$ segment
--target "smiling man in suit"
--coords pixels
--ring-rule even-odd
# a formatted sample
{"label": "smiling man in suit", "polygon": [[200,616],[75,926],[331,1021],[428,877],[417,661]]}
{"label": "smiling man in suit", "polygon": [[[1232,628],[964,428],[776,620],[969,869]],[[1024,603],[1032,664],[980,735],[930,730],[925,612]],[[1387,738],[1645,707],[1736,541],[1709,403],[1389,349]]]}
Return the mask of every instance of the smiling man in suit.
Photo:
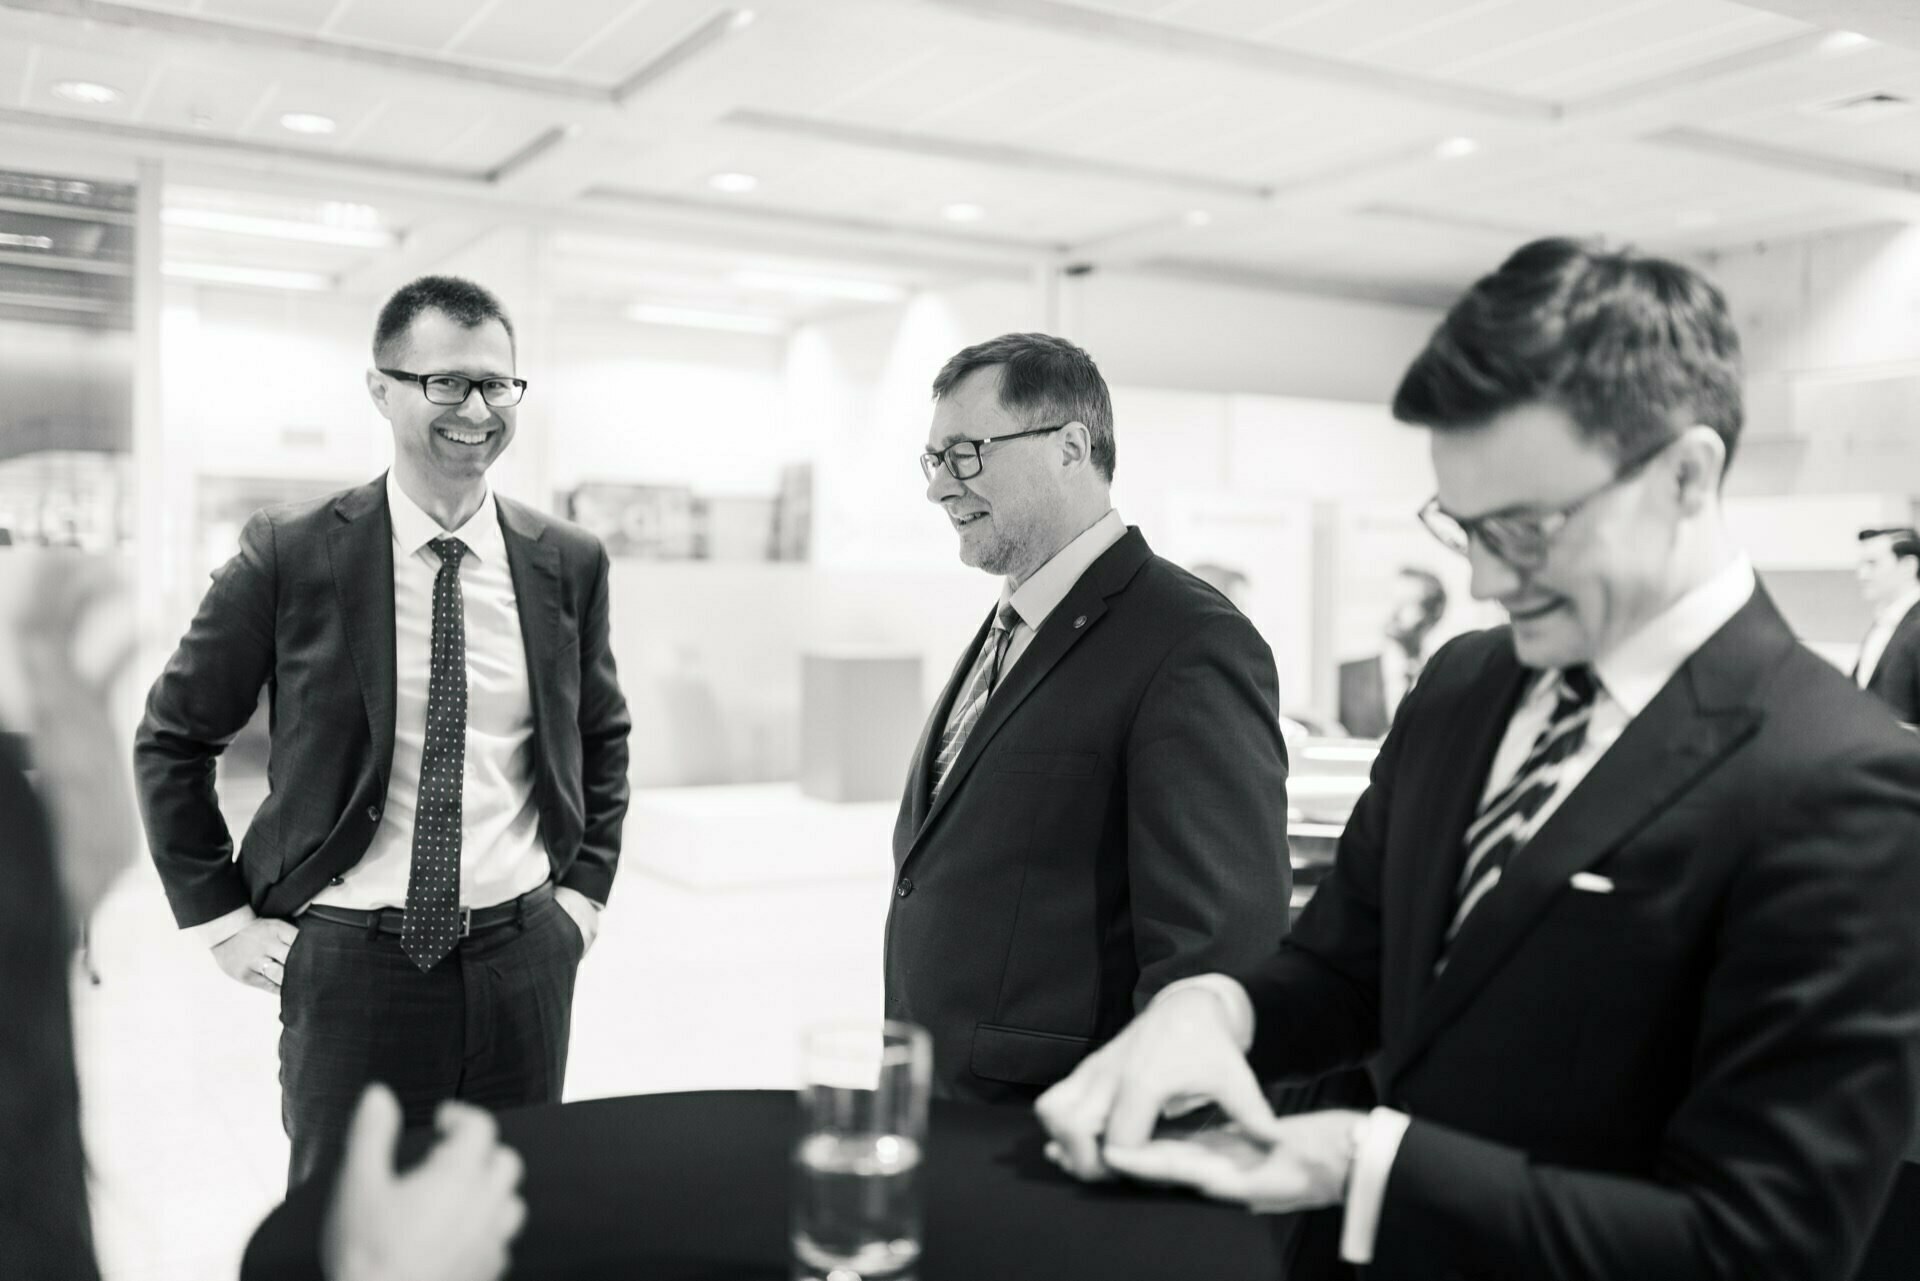
{"label": "smiling man in suit", "polygon": [[[1439,650],[1393,724],[1325,880],[1286,943],[1263,963],[1172,989],[1038,1106],[1062,1163],[1087,1178],[1115,1169],[1279,1211],[1337,1207],[1303,1231],[1297,1278],[1333,1274],[1336,1252],[1374,1278],[1841,1279],[1857,1264],[1913,1130],[1920,1081],[1920,744],[1794,638],[1725,527],[1719,490],[1742,423],[1737,339],[1719,292],[1686,267],[1565,239],[1528,244],[1457,303],[1400,384],[1395,416],[1427,428],[1439,490],[1422,515],[1439,540],[1470,559],[1472,595],[1502,605],[1511,625],[1462,637]],[[1272,1118],[1254,1081],[1368,1061],[1383,1107]],[[1235,1157],[1148,1133],[1166,1101],[1191,1093],[1222,1100],[1257,1140]]]}
{"label": "smiling man in suit", "polygon": [[[627,801],[628,717],[608,640],[608,556],[591,535],[492,492],[485,473],[511,440],[525,383],[515,376],[512,324],[492,294],[465,279],[428,276],[401,288],[379,314],[366,386],[393,433],[396,460],[388,475],[326,499],[256,512],[151,694],[134,755],[149,844],[174,913],[232,978],[281,996],[283,1119],[292,1143],[290,1184],[308,1178],[346,1133],[356,1101],[372,1079],[393,1087],[409,1124],[425,1124],[443,1098],[500,1107],[558,1100],[564,1076],[574,978],[612,884]],[[214,760],[252,713],[264,685],[272,719],[268,792],[235,858],[214,790]]]}
{"label": "smiling man in suit", "polygon": [[1152,552],[1109,501],[1116,447],[1108,389],[1090,356],[1067,341],[1042,334],[1010,334],[958,352],[935,378],[931,444],[921,460],[929,498],[955,527],[962,562],[1002,578],[1000,598],[961,655],[916,749],[894,834],[896,885],[885,941],[886,1013],[931,1029],[938,1096],[981,1101],[1029,1101],[1122,1027],[1144,1001],[1173,979],[1254,962],[1270,952],[1287,927],[1286,766],[1272,653],[1250,623],[1218,591]]}

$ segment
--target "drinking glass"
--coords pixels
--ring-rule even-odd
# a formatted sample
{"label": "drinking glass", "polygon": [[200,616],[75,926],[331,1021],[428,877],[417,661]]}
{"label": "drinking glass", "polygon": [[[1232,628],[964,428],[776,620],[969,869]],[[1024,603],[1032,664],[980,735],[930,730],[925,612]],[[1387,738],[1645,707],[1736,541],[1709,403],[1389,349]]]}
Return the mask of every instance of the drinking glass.
{"label": "drinking glass", "polygon": [[808,1281],[911,1281],[921,1252],[923,1193],[920,1171],[924,1149],[931,1073],[931,1039],[925,1028],[897,1021],[821,1025],[803,1032],[800,1050],[800,1133],[794,1153],[791,1239],[794,1277]]}

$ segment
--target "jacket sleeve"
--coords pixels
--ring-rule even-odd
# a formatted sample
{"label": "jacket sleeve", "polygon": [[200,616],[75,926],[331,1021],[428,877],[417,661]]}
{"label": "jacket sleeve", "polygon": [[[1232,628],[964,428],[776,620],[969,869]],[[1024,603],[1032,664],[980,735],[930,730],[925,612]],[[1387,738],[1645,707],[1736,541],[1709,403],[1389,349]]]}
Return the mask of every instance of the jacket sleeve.
{"label": "jacket sleeve", "polygon": [[1286,752],[1279,728],[1277,678],[1270,650],[1249,622],[1237,614],[1223,614],[1203,624],[1171,651],[1147,686],[1125,744],[1127,848],[1132,923],[1139,976],[1134,996],[1137,1008],[1174,979],[1244,966],[1270,954],[1287,930],[1290,878],[1286,834]]}
{"label": "jacket sleeve", "polygon": [[246,885],[234,860],[233,841],[220,811],[215,790],[215,760],[251,717],[275,664],[275,528],[266,512],[257,512],[242,529],[239,552],[217,571],[192,623],[151,690],[134,745],[134,774],[148,845],[177,924],[184,928],[210,921],[249,903]]}
{"label": "jacket sleeve", "polygon": [[596,545],[592,582],[580,623],[580,698],[577,724],[581,742],[584,825],[581,846],[560,883],[603,905],[609,897],[620,852],[623,825],[629,802],[628,774],[630,717],[619,683],[610,640],[609,559],[603,547]]}
{"label": "jacket sleeve", "polygon": [[1372,1276],[1413,1278],[1446,1273],[1643,1281],[1765,1281],[1853,1275],[1913,1133],[1920,1080],[1920,934],[1912,926],[1913,903],[1920,902],[1920,753],[1877,746],[1833,763],[1794,795],[1775,799],[1769,832],[1736,881],[1708,949],[1690,1087],[1672,1110],[1650,1178],[1536,1164],[1523,1152],[1415,1118],[1406,1133],[1387,1184]]}

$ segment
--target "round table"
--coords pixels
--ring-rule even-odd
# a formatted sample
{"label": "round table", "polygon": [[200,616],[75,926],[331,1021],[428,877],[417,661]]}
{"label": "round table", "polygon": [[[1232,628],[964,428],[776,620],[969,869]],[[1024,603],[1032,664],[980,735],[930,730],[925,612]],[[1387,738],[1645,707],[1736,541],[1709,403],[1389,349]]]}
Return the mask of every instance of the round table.
{"label": "round table", "polygon": [[[513,1278],[545,1281],[646,1278],[655,1281],[786,1281],[790,1152],[797,1133],[798,1103],[790,1092],[735,1091],[647,1095],[513,1110],[499,1116],[503,1138],[524,1157],[528,1222],[514,1248]],[[1044,1159],[1042,1131],[1027,1109],[935,1102],[924,1169],[928,1217],[919,1281],[992,1281],[1206,1277],[1213,1281],[1277,1281],[1292,1220],[1133,1185],[1085,1185],[1069,1179]],[[297,1190],[255,1233],[242,1268],[242,1281],[282,1281],[319,1276],[314,1256],[326,1177]]]}

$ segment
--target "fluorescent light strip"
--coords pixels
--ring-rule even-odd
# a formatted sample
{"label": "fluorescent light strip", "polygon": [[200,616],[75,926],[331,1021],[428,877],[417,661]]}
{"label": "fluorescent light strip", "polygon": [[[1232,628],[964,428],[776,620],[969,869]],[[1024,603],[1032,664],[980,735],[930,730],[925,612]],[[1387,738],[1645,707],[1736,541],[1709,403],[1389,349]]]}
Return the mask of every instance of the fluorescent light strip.
{"label": "fluorescent light strip", "polygon": [[758,270],[740,270],[730,273],[729,280],[741,288],[779,292],[813,298],[883,303],[898,301],[905,297],[906,290],[895,284],[878,281],[796,275]]}
{"label": "fluorescent light strip", "polygon": [[729,312],[720,312],[653,304],[636,304],[626,309],[628,318],[642,323],[765,335],[781,334],[786,327],[783,322],[771,317]]}
{"label": "fluorescent light strip", "polygon": [[318,273],[174,261],[162,263],[162,271],[165,278],[192,282],[295,291],[320,292],[330,291],[335,285],[332,277]]}
{"label": "fluorescent light strip", "polygon": [[247,236],[370,249],[389,249],[397,243],[398,238],[392,231],[375,227],[353,227],[184,207],[168,207],[162,211],[162,221],[166,226]]}

